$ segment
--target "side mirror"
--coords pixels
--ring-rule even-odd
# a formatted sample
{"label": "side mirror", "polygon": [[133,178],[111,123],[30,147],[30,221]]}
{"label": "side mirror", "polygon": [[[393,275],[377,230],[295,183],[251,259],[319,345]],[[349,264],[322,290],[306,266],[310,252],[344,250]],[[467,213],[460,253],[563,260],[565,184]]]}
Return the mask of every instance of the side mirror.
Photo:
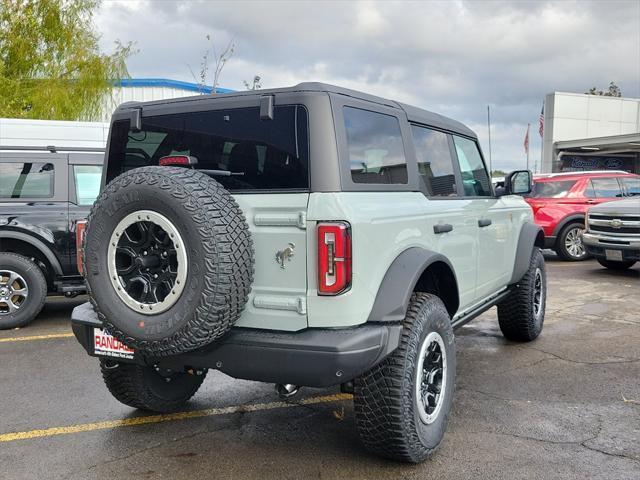
{"label": "side mirror", "polygon": [[504,187],[504,191],[503,195],[525,195],[531,193],[533,184],[532,179],[533,177],[531,171],[527,170],[518,170],[512,172],[505,177]]}

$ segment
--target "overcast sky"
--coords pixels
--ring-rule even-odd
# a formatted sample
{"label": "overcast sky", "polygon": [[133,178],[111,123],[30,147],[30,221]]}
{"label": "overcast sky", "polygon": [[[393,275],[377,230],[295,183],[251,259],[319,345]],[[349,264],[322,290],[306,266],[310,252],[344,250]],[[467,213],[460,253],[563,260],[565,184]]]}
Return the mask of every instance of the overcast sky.
{"label": "overcast sky", "polygon": [[236,51],[222,72],[220,86],[243,90],[243,81],[261,75],[263,88],[287,86],[304,81],[323,81],[410,103],[460,120],[476,131],[488,158],[487,125],[487,105],[491,106],[492,126],[491,131],[493,168],[509,169],[525,167],[523,142],[527,126],[531,122],[530,161],[541,156],[537,121],[545,94],[554,91],[584,92],[594,85],[605,91],[610,81],[618,83],[624,96],[640,98],[640,0],[528,2],[523,1],[319,2],[243,2],[143,0],[105,0],[94,21],[102,34],[101,48],[110,53],[116,40],[136,42],[138,53],[127,62],[132,78],[153,77],[194,81],[191,71],[198,73],[203,53],[212,46],[205,38],[209,33],[220,50],[233,38]]}

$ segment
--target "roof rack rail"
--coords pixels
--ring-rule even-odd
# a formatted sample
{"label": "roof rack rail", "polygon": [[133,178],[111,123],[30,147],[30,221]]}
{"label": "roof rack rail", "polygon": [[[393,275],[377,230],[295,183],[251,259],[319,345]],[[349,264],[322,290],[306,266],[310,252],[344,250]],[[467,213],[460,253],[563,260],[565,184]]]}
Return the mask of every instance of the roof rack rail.
{"label": "roof rack rail", "polygon": [[28,151],[47,151],[51,153],[64,152],[100,152],[104,153],[106,150],[105,148],[95,147],[57,147],[53,145],[43,146],[8,146],[0,146],[0,150]]}
{"label": "roof rack rail", "polygon": [[549,173],[543,173],[535,174],[536,177],[541,178],[546,177],[565,176],[581,174],[591,174],[614,173],[620,173],[627,174],[631,172],[620,170],[586,170],[584,171],[563,172]]}

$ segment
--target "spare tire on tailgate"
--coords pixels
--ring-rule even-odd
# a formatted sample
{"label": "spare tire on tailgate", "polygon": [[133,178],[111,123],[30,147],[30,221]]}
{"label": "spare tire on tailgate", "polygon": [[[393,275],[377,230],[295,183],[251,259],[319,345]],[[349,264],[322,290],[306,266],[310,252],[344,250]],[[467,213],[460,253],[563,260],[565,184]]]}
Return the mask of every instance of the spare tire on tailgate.
{"label": "spare tire on tailgate", "polygon": [[146,355],[160,357],[191,351],[212,342],[227,332],[239,317],[247,301],[253,279],[253,245],[245,217],[233,197],[215,180],[198,171],[177,167],[152,167],[137,168],[121,175],[108,184],[91,210],[85,237],[84,269],[94,307],[105,326],[120,341]]}

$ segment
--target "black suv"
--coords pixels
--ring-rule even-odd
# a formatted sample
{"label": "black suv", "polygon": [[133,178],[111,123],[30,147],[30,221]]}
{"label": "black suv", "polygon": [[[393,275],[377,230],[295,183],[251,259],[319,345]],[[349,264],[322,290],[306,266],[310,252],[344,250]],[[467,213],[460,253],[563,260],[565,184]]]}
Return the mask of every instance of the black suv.
{"label": "black suv", "polygon": [[47,294],[63,294],[70,297],[86,292],[86,288],[77,268],[75,233],[77,220],[85,218],[99,191],[104,154],[96,149],[69,148],[65,149],[28,147],[0,147],[0,329],[23,327],[35,318],[43,307]]}

